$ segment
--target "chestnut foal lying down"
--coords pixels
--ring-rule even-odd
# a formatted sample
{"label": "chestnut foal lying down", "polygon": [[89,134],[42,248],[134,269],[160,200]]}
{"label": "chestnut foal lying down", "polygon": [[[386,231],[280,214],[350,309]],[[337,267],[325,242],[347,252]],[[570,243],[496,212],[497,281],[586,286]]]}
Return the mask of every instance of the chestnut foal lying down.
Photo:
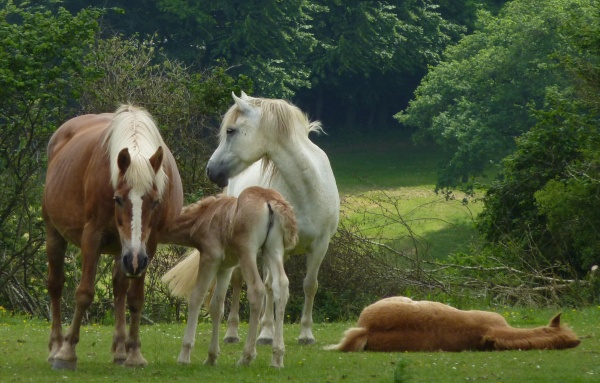
{"label": "chestnut foal lying down", "polygon": [[548,326],[526,329],[512,328],[501,314],[484,311],[463,311],[438,302],[424,301],[415,301],[405,297],[393,297],[381,300],[365,308],[360,315],[357,326],[346,331],[344,337],[338,345],[328,346],[327,349],[349,352],[356,351],[454,351],[477,350],[500,350],[563,349],[577,347],[581,342],[573,331],[560,325],[560,313],[551,320]]}

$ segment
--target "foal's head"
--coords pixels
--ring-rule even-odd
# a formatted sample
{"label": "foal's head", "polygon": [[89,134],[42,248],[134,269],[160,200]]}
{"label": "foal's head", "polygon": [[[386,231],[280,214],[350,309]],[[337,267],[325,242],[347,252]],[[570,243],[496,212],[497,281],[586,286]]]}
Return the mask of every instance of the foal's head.
{"label": "foal's head", "polygon": [[138,277],[148,268],[149,256],[147,247],[149,238],[154,235],[153,241],[157,240],[157,224],[161,219],[161,199],[167,183],[167,177],[163,169],[164,143],[150,116],[145,111],[125,105],[117,113],[113,121],[114,128],[109,138],[109,155],[111,163],[111,176],[114,193],[114,215],[121,242],[121,256],[124,269],[129,277]]}

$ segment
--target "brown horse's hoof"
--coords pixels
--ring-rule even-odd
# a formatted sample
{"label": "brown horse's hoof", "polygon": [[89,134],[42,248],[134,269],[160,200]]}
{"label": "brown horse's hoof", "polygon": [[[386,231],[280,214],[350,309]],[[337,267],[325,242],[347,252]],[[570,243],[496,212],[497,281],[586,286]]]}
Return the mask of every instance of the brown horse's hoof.
{"label": "brown horse's hoof", "polygon": [[54,360],[52,364],[52,369],[57,370],[76,370],[77,360],[68,361],[54,358]]}
{"label": "brown horse's hoof", "polygon": [[124,365],[126,358],[114,358],[113,361],[113,363],[117,365],[122,365],[120,366]]}
{"label": "brown horse's hoof", "polygon": [[231,343],[229,344],[239,343],[240,341],[241,340],[237,337],[225,337],[223,341],[225,342],[223,343]]}
{"label": "brown horse's hoof", "polygon": [[257,339],[257,344],[262,345],[272,345],[273,343],[273,339],[271,338],[261,338]]}

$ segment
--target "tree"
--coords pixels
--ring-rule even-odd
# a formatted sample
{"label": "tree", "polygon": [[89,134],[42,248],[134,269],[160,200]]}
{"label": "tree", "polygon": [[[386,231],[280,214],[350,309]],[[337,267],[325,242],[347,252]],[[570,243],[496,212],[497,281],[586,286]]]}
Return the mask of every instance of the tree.
{"label": "tree", "polygon": [[554,86],[546,91],[546,108],[534,113],[537,123],[532,129],[517,140],[516,151],[502,162],[503,167],[499,179],[492,184],[485,197],[485,208],[479,218],[478,227],[487,239],[495,244],[512,243],[519,247],[523,254],[540,254],[548,264],[564,263],[581,275],[585,274],[591,266],[600,262],[600,245],[597,228],[600,223],[600,208],[597,201],[600,196],[600,157],[597,152],[600,145],[600,110],[599,105],[600,87],[600,2],[587,2],[592,7],[583,12],[576,7],[570,8],[569,21],[559,32],[572,38],[574,48],[571,53],[556,57],[573,85],[563,89]]}
{"label": "tree", "polygon": [[557,86],[561,90],[571,83],[563,66],[559,65],[557,57],[569,54],[577,55],[572,36],[562,33],[576,14],[590,15],[594,10],[591,1],[565,0],[517,0],[506,4],[497,17],[483,10],[479,15],[479,25],[474,33],[462,39],[458,45],[447,49],[443,63],[431,69],[415,92],[415,97],[407,109],[395,116],[405,126],[417,129],[416,140],[432,139],[447,152],[448,161],[441,171],[437,187],[454,187],[483,172],[490,163],[497,163],[515,149],[515,138],[526,132],[535,125],[536,119],[530,111],[544,108],[547,87]]}
{"label": "tree", "polygon": [[37,7],[18,6],[8,0],[0,11],[0,179],[3,186],[0,190],[0,304],[10,307],[17,304],[32,312],[42,310],[35,296],[41,293],[44,285],[33,281],[45,281],[45,270],[35,263],[37,252],[44,244],[40,207],[40,199],[46,160],[46,145],[51,134],[57,126],[75,111],[76,105],[75,101],[89,78],[95,74],[83,65],[98,29],[99,11],[86,10],[74,15],[61,8],[54,13]]}

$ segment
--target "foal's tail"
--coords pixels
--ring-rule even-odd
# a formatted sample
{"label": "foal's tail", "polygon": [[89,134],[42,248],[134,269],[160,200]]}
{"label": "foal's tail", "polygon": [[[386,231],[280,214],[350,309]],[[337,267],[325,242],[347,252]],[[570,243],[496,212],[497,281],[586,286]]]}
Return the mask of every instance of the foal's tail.
{"label": "foal's tail", "polygon": [[161,279],[162,282],[168,284],[168,288],[174,296],[188,299],[197,282],[197,277],[200,265],[200,252],[197,250],[193,250],[185,259],[177,264],[166,273]]}
{"label": "foal's tail", "polygon": [[330,350],[338,350],[344,352],[351,352],[364,351],[367,343],[368,337],[368,328],[358,327],[360,328],[350,328],[344,333],[344,337],[339,344],[327,346],[323,349]]}
{"label": "foal's tail", "polygon": [[291,249],[295,247],[298,241],[298,231],[296,218],[291,205],[282,197],[280,198],[269,199],[268,203],[270,207],[277,216],[282,228],[284,235],[283,241],[285,249]]}

